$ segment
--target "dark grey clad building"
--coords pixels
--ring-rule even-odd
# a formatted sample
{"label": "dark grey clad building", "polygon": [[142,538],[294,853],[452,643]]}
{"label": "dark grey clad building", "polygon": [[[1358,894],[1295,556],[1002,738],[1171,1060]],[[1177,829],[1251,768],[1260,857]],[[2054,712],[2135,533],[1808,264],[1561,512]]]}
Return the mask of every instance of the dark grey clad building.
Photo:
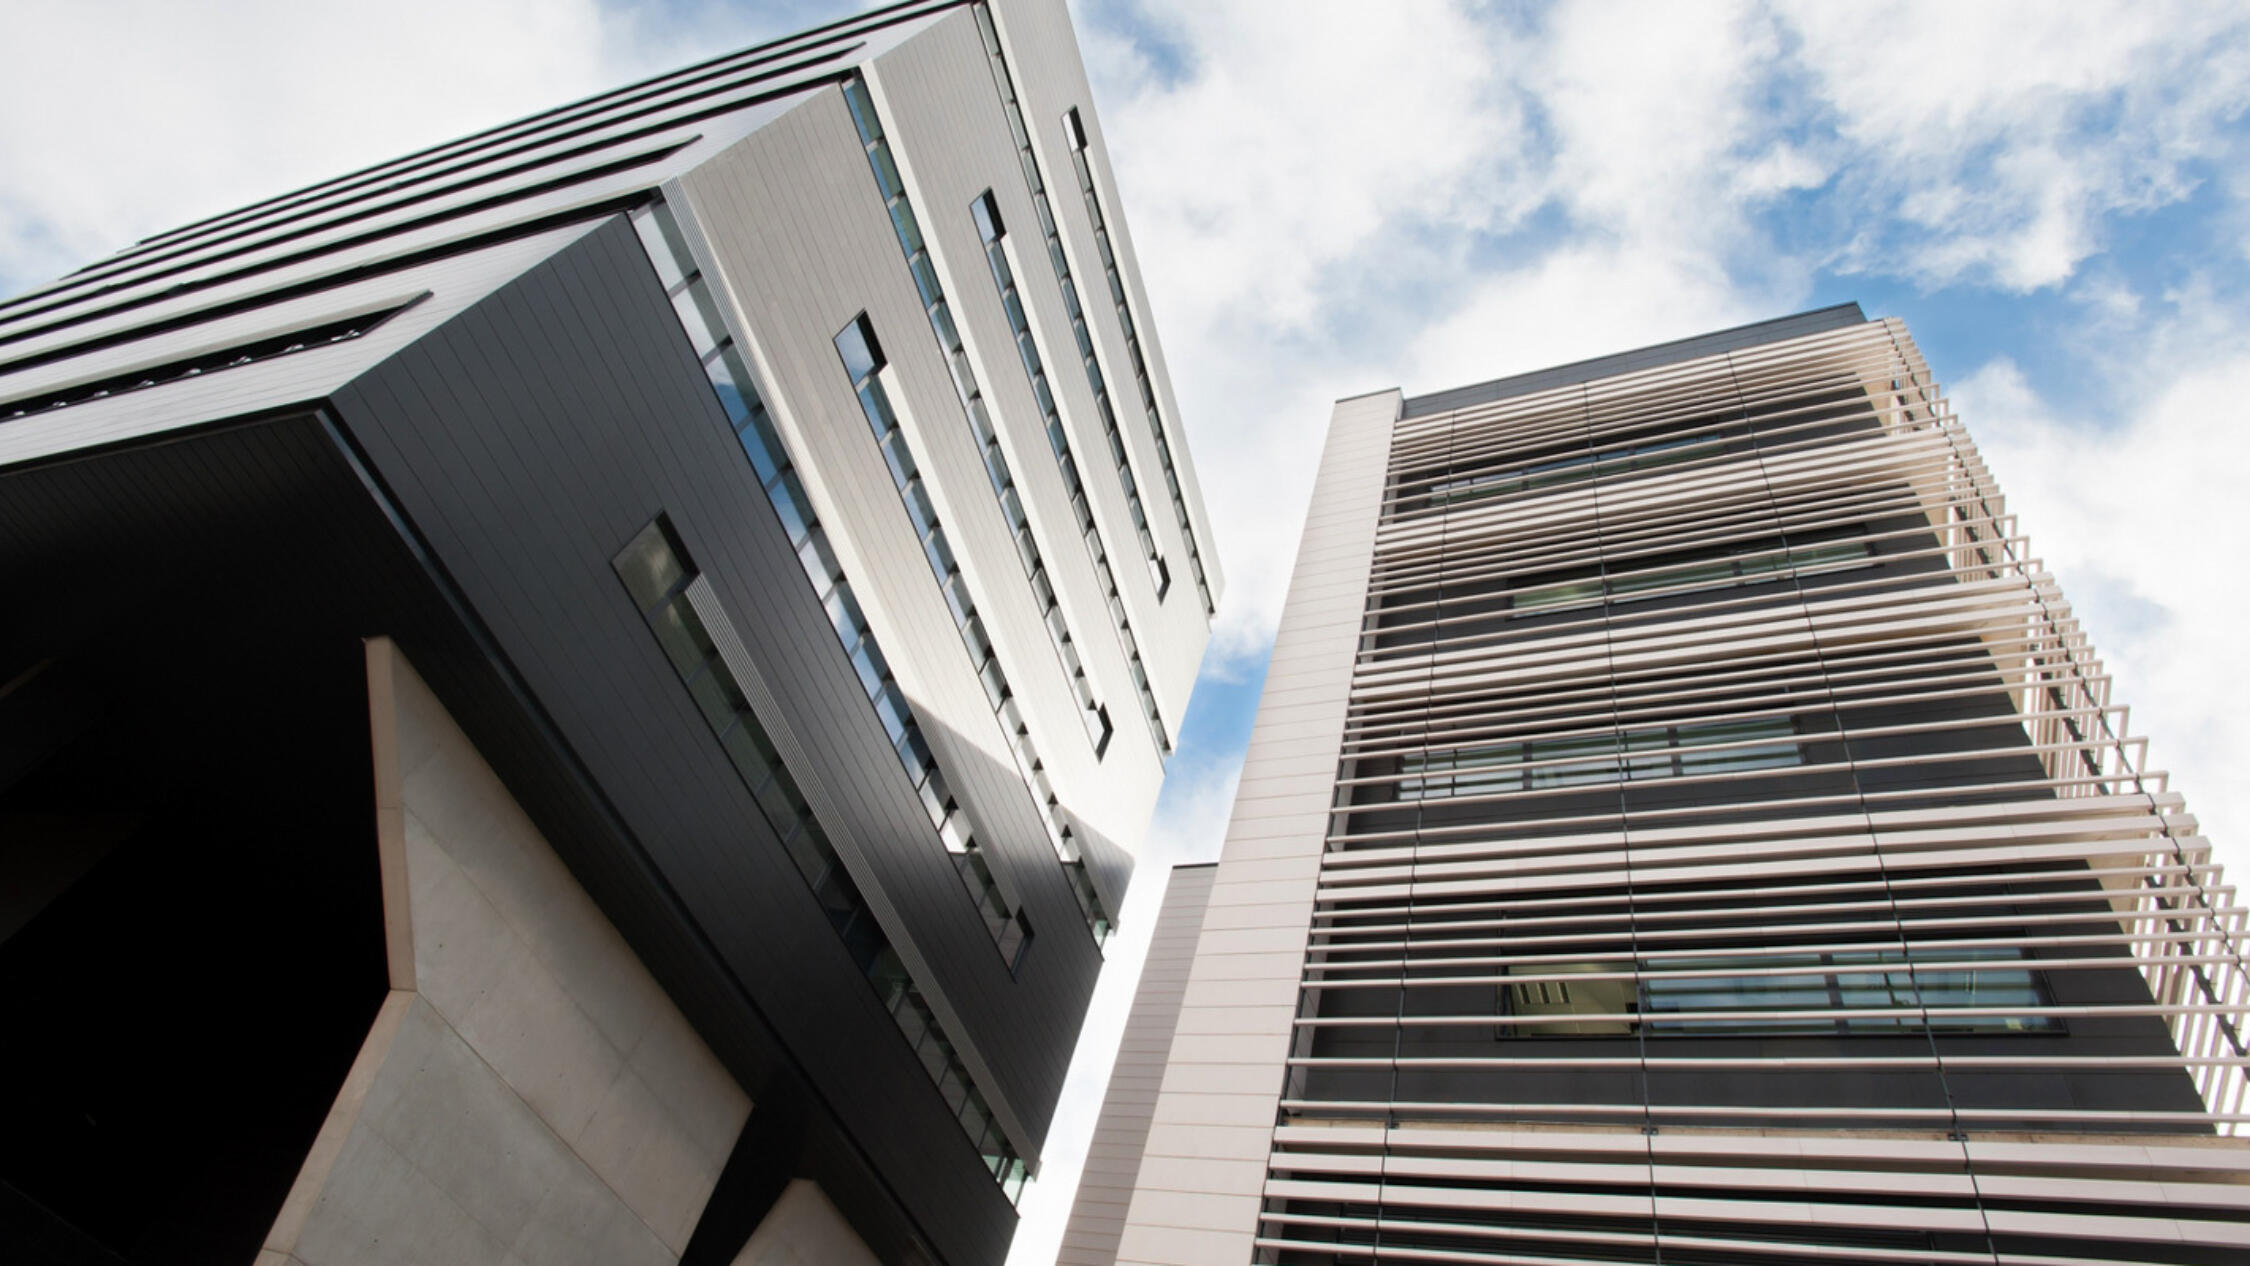
{"label": "dark grey clad building", "polygon": [[1205,1266],[1366,1262],[2216,1266],[2250,1259],[2250,1148],[2244,1147],[2245,915],[2181,797],[2149,763],[2098,658],[1903,326],[1844,306],[1418,398],[1388,390],[1337,402],[1224,852],[1207,885],[1185,981],[1163,984],[1169,1052],[1155,1091],[1142,1069],[1118,1093],[1149,1099],[1135,1163],[1108,1163],[1081,1210],[1126,1209],[1096,1261]]}
{"label": "dark grey clad building", "polygon": [[672,73],[158,236],[0,306],[0,997],[0,1260],[109,1263],[997,1262],[1006,1252],[1223,585],[1066,10],[1049,0],[899,5]]}

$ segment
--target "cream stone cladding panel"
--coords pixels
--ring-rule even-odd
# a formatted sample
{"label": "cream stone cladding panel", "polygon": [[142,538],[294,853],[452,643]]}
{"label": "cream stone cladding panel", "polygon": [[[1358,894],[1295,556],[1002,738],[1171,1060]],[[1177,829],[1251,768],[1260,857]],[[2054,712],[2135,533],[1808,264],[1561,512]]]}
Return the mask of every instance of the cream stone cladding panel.
{"label": "cream stone cladding panel", "polygon": [[[1114,843],[1135,844],[1153,809],[1164,771],[1083,543],[969,208],[989,188],[999,203],[1018,283],[1118,580],[1173,741],[1208,633],[1205,621],[1161,622],[1130,523],[1060,304],[973,15],[964,10],[872,63],[870,82],[928,244],[1078,647],[1117,731],[1098,761],[1070,705],[1068,686],[1037,611],[959,405],[923,417],[925,444],[938,464],[934,477],[957,520],[987,588],[1010,600],[984,612],[1018,690],[1032,711],[1035,737],[1065,805]],[[1187,653],[1187,676],[1168,681],[1158,666]],[[925,321],[912,335],[936,346]]]}
{"label": "cream stone cladding panel", "polygon": [[880,1259],[861,1239],[816,1183],[801,1178],[791,1181],[732,1262],[734,1266],[880,1266]]}
{"label": "cream stone cladding panel", "polygon": [[[1090,158],[1125,284],[1214,600],[1223,602],[1225,585],[1213,533],[1151,306],[1126,224],[1132,211],[1128,191],[1118,190],[1066,5],[1002,0],[991,8],[1024,108],[1034,147],[1093,331],[1105,377],[1121,403],[1117,414],[1148,513],[1170,567],[1172,586],[1155,619],[1144,626],[1141,601],[1155,596],[1135,545],[1120,573],[1137,572],[1137,587],[1127,590],[1136,630],[1146,630],[1143,640],[1167,719],[1177,726],[1200,665],[1202,642],[1188,638],[1192,627],[1205,621],[1153,441],[1140,417],[1127,350],[1106,288],[1089,217],[1080,199],[1062,119],[1066,109],[1077,108],[1088,134]],[[1025,287],[1050,345],[1074,350],[1051,269],[1031,253],[1026,240],[1023,272],[1038,283]],[[1108,465],[1091,394],[1082,374],[1068,363],[1051,372],[1076,425],[1098,446],[1090,450]],[[1123,500],[1112,467],[1089,474],[1089,484],[1104,485],[1122,513]],[[1020,174],[1013,183],[1024,197]]]}
{"label": "cream stone cladding panel", "polygon": [[385,639],[368,647],[392,989],[266,1244],[260,1263],[673,1263],[682,1252],[750,1109],[750,1101],[541,836],[433,694]]}
{"label": "cream stone cladding panel", "polygon": [[1338,402],[1334,410],[1230,822],[1118,1253],[1117,1262],[1162,1266],[1239,1266],[1250,1261],[1321,861],[1392,431],[1402,397],[1395,390]]}
{"label": "cream stone cladding panel", "polygon": [[[1057,1266],[1107,1266],[1114,1261],[1165,1068],[1216,869],[1208,864],[1174,867],[1152,932],[1150,945],[1104,1095],[1104,1099],[1057,1258]],[[1250,1085],[1262,1085],[1262,1069]]]}

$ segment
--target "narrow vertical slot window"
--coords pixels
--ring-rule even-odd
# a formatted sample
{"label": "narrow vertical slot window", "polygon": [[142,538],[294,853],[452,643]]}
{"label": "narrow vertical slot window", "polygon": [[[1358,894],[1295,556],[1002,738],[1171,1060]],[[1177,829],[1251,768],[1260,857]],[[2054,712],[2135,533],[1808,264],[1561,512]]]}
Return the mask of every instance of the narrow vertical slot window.
{"label": "narrow vertical slot window", "polygon": [[[1035,400],[1041,409],[1042,423],[1054,451],[1079,532],[1089,552],[1107,607],[1111,611],[1144,714],[1162,753],[1169,756],[1170,744],[1162,713],[1153,692],[1100,531],[1082,485],[1067,428],[1049,388],[1043,362],[1005,245],[1006,228],[993,195],[989,190],[971,202],[971,214],[984,244],[986,258]],[[1074,325],[1084,339],[1082,321]]]}
{"label": "narrow vertical slot window", "polygon": [[[1060,810],[1042,764],[1030,750],[1029,729],[975,605],[918,468],[908,448],[882,374],[887,362],[865,312],[837,333],[834,343],[869,427],[888,459],[887,465],[923,551],[1002,727],[1016,751],[1034,800],[1059,817]],[[948,798],[931,810],[964,883],[1003,953],[1013,966],[1031,935],[1023,912],[1011,908],[989,868],[964,810]],[[1067,877],[1073,868],[1082,870],[1071,828],[1066,823],[1050,825]],[[1088,910],[1089,927],[1099,943],[1107,934],[1108,920]],[[894,706],[903,713],[911,713],[901,696]]]}
{"label": "narrow vertical slot window", "polygon": [[[1074,327],[1083,369],[1093,394],[1144,548],[1160,601],[1169,590],[1170,578],[1139,505],[1139,492],[1115,418],[1115,412],[1084,313],[1019,99],[989,12],[980,4],[973,9],[987,52],[991,72],[1018,149],[1018,160],[1044,240],[1044,248]],[[1158,451],[1206,616],[1216,611],[1169,447],[1163,433],[1119,274],[1113,265],[1096,202],[1088,202],[1096,222],[1114,305],[1127,339],[1147,417],[1154,430]],[[1082,123],[1074,109],[1064,119],[1075,157],[1082,154],[1086,142]]]}
{"label": "narrow vertical slot window", "polygon": [[[955,390],[1048,639],[1072,693],[1075,708],[1097,761],[1106,755],[1113,730],[1072,631],[962,337],[865,81],[854,75],[842,90],[931,330],[952,373]],[[1097,945],[1104,943],[1112,922],[1087,878],[1075,831],[1048,778],[1035,741],[976,613],[973,601],[948,552],[945,561],[930,559],[970,656],[1054,850],[1078,899]],[[923,516],[936,521],[925,490],[908,491],[908,472],[914,466],[904,438],[894,427],[889,433],[877,428],[877,439],[919,529]],[[863,313],[852,336],[864,346],[846,360],[847,373],[857,382],[883,360]]]}
{"label": "narrow vertical slot window", "polygon": [[741,641],[701,576],[668,516],[658,515],[611,559],[615,572],[795,870],[799,874],[853,962],[876,995],[1011,1202],[1021,1193],[1026,1167],[992,1121],[988,1106],[923,994],[891,945],[866,899],[846,869],[752,706],[711,631],[716,624],[733,644]]}

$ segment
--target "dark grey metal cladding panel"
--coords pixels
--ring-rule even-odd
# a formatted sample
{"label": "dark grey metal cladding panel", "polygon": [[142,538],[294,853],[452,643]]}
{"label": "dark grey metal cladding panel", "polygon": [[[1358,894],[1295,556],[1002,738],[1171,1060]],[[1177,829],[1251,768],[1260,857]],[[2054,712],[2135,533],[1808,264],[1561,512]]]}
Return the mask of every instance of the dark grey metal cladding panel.
{"label": "dark grey metal cladding panel", "polygon": [[1868,320],[1855,301],[1685,339],[1405,399],[1401,418],[1419,417],[1492,402],[1556,388],[1860,324]]}
{"label": "dark grey metal cladding panel", "polygon": [[[0,504],[66,527],[71,554],[43,548],[25,532],[5,529],[6,556],[103,560],[77,570],[95,580],[90,593],[147,611],[211,608],[210,618],[227,619],[235,596],[283,598],[309,635],[392,635],[521,799],[538,809],[542,828],[589,888],[604,893],[614,921],[627,930],[651,928],[650,914],[667,909],[650,875],[616,852],[587,846],[602,830],[600,812],[423,568],[387,521],[346,456],[317,419],[298,417],[219,429],[39,469],[8,483]],[[638,950],[738,1075],[760,1084],[773,1040],[729,992],[713,964],[686,938],[637,937]],[[724,1012],[709,1005],[722,996],[732,1005]]]}
{"label": "dark grey metal cladding panel", "polygon": [[[614,553],[658,511],[669,511],[832,786],[848,792],[848,828],[882,863],[884,887],[932,958],[984,963],[1004,981],[997,954],[926,822],[628,227],[621,218],[584,238],[337,394],[338,413],[568,744],[817,1088],[949,1260],[998,1259],[1013,1215],[796,874],[609,567]],[[1028,1062],[1008,1006],[964,1007],[976,1042],[1006,1079]],[[1082,1008],[1085,997],[1033,996],[1024,988],[1014,1006]],[[598,902],[611,898],[584,870]]]}
{"label": "dark grey metal cladding panel", "polygon": [[[649,881],[611,865],[613,855],[583,848],[586,824],[599,820],[436,587],[384,517],[345,455],[317,418],[301,415],[210,429],[95,456],[15,471],[0,483],[0,568],[12,593],[51,592],[57,600],[31,603],[7,630],[8,639],[45,653],[60,653],[85,639],[133,628],[151,647],[163,646],[167,620],[209,622],[284,619],[305,638],[392,634],[527,803],[542,806],[542,826],[588,884],[608,891],[619,926],[637,927]],[[691,1014],[702,1013],[708,1038],[738,1068],[759,1068],[770,1038],[698,1004],[713,992],[696,982],[718,979],[666,942],[650,941],[640,951]]]}

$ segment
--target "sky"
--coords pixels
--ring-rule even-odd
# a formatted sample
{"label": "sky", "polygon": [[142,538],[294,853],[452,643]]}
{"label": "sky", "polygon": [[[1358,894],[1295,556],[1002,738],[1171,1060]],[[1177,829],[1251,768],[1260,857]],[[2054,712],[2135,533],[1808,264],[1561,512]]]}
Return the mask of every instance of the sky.
{"label": "sky", "polygon": [[[1905,321],[2116,678],[2134,727],[2229,858],[2250,826],[2250,684],[2228,655],[2250,601],[2226,576],[2250,540],[2250,429],[2250,9],[2161,3],[1445,3],[1440,0],[1073,0],[1084,57],[1229,586],[1167,785],[1011,1263],[1051,1261],[1167,862],[1216,856],[1331,401],[1394,385],[1416,394],[1847,300]],[[394,0],[378,7],[277,0],[4,0],[0,46],[18,50],[0,84],[0,295],[31,286],[152,232],[858,7],[846,0],[746,4],[580,0]]]}

